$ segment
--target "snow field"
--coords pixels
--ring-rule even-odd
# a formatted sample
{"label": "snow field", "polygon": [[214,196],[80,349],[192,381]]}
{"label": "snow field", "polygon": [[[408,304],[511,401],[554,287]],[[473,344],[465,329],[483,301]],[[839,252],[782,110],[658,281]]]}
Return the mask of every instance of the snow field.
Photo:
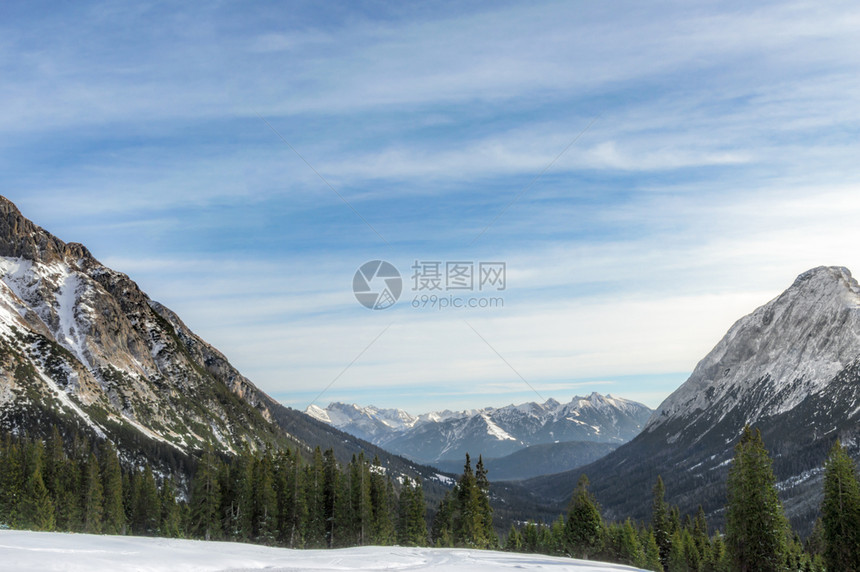
{"label": "snow field", "polygon": [[462,549],[442,549],[395,547],[361,547],[331,550],[295,550],[266,547],[249,544],[154,538],[0,530],[0,571],[7,572],[198,572],[267,570],[271,572],[326,571],[492,572],[513,570],[562,572],[566,571],[585,572],[634,571],[632,567],[548,556]]}

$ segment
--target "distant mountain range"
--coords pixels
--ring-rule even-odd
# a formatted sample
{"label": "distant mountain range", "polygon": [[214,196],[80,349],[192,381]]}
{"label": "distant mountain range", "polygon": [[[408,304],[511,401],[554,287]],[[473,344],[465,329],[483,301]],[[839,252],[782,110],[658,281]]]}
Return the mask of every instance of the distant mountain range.
{"label": "distant mountain range", "polygon": [[[538,461],[536,454],[544,459],[520,468],[527,470],[511,471],[518,461],[500,473],[516,479],[540,473],[534,472],[539,465],[546,472],[556,472],[588,462],[632,438],[642,430],[652,413],[651,409],[640,403],[612,396],[593,393],[586,397],[575,397],[568,403],[562,404],[552,398],[543,403],[530,402],[519,405],[452,412],[448,410],[417,415],[412,415],[402,410],[332,403],[324,409],[316,406],[309,407],[306,412],[319,420],[418,462],[451,469],[461,464],[466,453],[491,459],[501,458],[538,445],[547,445],[532,451],[533,460]],[[567,444],[573,442],[586,444],[553,448],[553,445]],[[579,448],[581,455],[572,455],[572,450]],[[601,448],[588,443],[603,444]]]}
{"label": "distant mountain range", "polygon": [[809,532],[821,502],[822,464],[833,441],[839,437],[855,458],[860,457],[860,287],[846,267],[819,267],[801,274],[783,294],[736,322],[713,350],[697,365],[689,379],[660,405],[643,431],[636,438],[592,464],[570,472],[528,480],[521,487],[537,502],[555,502],[558,508],[568,501],[580,473],[587,473],[608,517],[648,517],[651,487],[659,473],[665,480],[667,498],[689,513],[702,503],[714,524],[720,526],[726,497],[725,477],[733,455],[733,448],[746,423],[759,428],[772,457],[786,511],[800,533]]}

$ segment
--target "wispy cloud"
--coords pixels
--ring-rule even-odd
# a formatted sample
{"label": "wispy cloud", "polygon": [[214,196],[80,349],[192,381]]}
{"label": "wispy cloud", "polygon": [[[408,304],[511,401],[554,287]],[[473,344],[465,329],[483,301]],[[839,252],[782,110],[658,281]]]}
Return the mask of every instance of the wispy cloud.
{"label": "wispy cloud", "polygon": [[[352,273],[366,259],[391,259],[405,275],[414,259],[504,259],[510,275],[504,310],[468,313],[468,319],[541,394],[593,388],[658,402],[739,316],[774,296],[802,270],[824,263],[860,268],[856,248],[860,139],[860,57],[855,47],[860,11],[854,3],[769,2],[756,4],[564,3],[359,7],[346,2],[329,11],[299,1],[291,10],[226,2],[193,8],[143,2],[132,7],[94,2],[56,5],[51,12],[24,6],[0,8],[0,106],[0,163],[7,195],[30,217],[64,239],[85,242],[103,261],[135,278],[153,297],[168,304],[266,390],[297,406],[331,380],[392,319],[395,325],[326,393],[336,399],[442,405],[529,399],[527,386],[462,322],[463,313],[415,312],[403,301],[387,313],[367,312],[351,296]],[[598,113],[601,118],[473,245],[468,244]],[[320,180],[315,169],[391,244],[382,243]],[[258,117],[263,115],[314,168],[308,168]]]}

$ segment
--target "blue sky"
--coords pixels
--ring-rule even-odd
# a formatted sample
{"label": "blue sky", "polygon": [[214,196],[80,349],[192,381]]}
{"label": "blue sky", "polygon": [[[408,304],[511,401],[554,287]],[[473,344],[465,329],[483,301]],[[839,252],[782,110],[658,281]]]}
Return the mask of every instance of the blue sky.
{"label": "blue sky", "polygon": [[[860,218],[860,52],[855,48],[860,9],[854,2],[687,2],[383,3],[65,3],[11,2],[0,5],[0,163],[4,193],[33,220],[65,240],[85,243],[101,261],[132,276],[151,297],[167,304],[265,391],[297,409],[334,400],[399,407],[412,411],[497,405],[598,391],[633,398],[654,406],[680,384],[735,320],[777,295],[801,272],[817,265],[843,265],[860,272],[857,223]],[[502,308],[429,310],[412,308],[410,268],[415,261],[505,261],[508,278]],[[404,274],[405,293],[392,309],[373,311],[359,305],[352,294],[353,274],[362,263],[388,259]]]}

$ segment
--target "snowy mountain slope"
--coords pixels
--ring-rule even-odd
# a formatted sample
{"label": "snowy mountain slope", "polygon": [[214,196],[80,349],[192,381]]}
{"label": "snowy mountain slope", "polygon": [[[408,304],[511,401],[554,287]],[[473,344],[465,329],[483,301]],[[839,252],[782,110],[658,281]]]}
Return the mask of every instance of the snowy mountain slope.
{"label": "snowy mountain slope", "polygon": [[546,570],[560,572],[591,572],[632,571],[637,569],[626,566],[548,556],[477,550],[391,547],[363,547],[327,550],[292,550],[247,544],[156,538],[50,533],[0,530],[0,559],[5,569],[21,572],[127,572],[145,570],[149,572],[173,572],[177,570],[203,572],[270,570],[277,572],[318,571],[409,571],[492,572],[510,570]]}
{"label": "snowy mountain slope", "polygon": [[[771,453],[788,515],[800,531],[809,530],[820,498],[820,467],[832,442],[839,436],[856,457],[860,449],[860,288],[847,269],[839,267],[819,267],[801,274],[784,293],[736,322],[712,351],[696,366],[690,378],[660,405],[639,437],[600,460],[580,470],[588,474],[600,501],[613,514],[647,515],[648,507],[635,494],[648,492],[657,474],[663,474],[669,498],[691,512],[701,502],[718,523],[725,498],[724,482],[733,447],[745,423],[760,428]],[[567,498],[580,469],[568,474],[537,479],[528,483],[541,495],[548,495],[560,502]]]}
{"label": "snowy mountain slope", "polygon": [[461,462],[467,452],[492,457],[501,457],[533,445],[572,441],[589,441],[619,444],[629,440],[639,432],[652,413],[646,406],[629,400],[593,393],[587,397],[576,397],[564,405],[551,398],[542,404],[532,402],[504,407],[457,412],[446,411],[414,416],[400,410],[382,410],[372,407],[332,403],[325,410],[312,405],[306,413],[352,434],[369,440],[393,452],[427,463],[450,460]]}
{"label": "snowy mountain slope", "polygon": [[127,276],[100,264],[83,245],[64,242],[25,218],[11,202],[0,196],[0,430],[46,435],[55,425],[63,433],[79,432],[107,437],[118,446],[126,460],[141,457],[156,465],[166,461],[172,469],[187,463],[187,456],[209,443],[222,453],[271,445],[296,447],[307,453],[317,446],[332,449],[343,464],[362,451],[370,458],[378,456],[383,466],[395,473],[424,478],[427,498],[438,500],[446,489],[436,469],[422,467],[277,403],[236,370],[223,354],[200,338],[171,310],[151,299]]}
{"label": "snowy mountain slope", "polygon": [[220,353],[189,331],[174,313],[148,298],[129,277],[101,265],[82,244],[64,243],[24,218],[13,204],[0,197],[0,396],[0,422],[8,428],[32,420],[37,412],[51,416],[71,414],[80,425],[101,434],[120,430],[136,432],[181,452],[201,447],[207,441],[228,452],[245,445],[254,448],[286,438],[271,422],[272,400],[237,372]]}

